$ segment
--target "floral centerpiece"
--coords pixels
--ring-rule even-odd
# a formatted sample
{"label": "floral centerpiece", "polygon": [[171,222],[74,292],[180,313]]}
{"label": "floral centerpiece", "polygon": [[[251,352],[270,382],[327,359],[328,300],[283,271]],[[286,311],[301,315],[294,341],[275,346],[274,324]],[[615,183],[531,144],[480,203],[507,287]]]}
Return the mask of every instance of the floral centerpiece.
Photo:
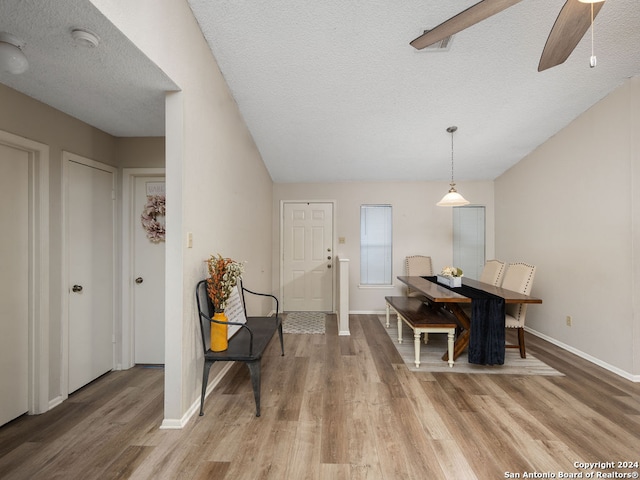
{"label": "floral centerpiece", "polygon": [[437,276],[438,283],[441,283],[450,287],[460,287],[462,284],[461,279],[462,281],[463,272],[460,268],[456,267],[446,266],[442,270]]}
{"label": "floral centerpiece", "polygon": [[207,292],[213,304],[215,312],[224,312],[227,300],[236,286],[239,278],[243,274],[244,265],[229,258],[223,258],[219,253],[217,256],[213,255],[207,260],[209,275],[207,282]]}

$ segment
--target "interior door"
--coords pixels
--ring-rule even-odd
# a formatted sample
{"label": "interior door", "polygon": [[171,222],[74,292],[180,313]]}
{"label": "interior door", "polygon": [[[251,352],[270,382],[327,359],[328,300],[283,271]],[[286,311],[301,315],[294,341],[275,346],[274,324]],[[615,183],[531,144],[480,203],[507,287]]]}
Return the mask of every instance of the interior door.
{"label": "interior door", "polygon": [[28,281],[29,269],[29,160],[27,152],[0,144],[0,223],[2,230],[0,237],[0,350],[3,359],[0,363],[0,426],[28,411],[28,321],[29,287]]}
{"label": "interior door", "polygon": [[[134,328],[134,361],[138,364],[164,364],[165,360],[164,352],[165,332],[164,296],[165,246],[164,241],[150,241],[140,221],[140,217],[147,202],[147,195],[164,195],[164,176],[136,176],[134,183],[133,231],[133,270],[134,280],[133,287],[134,316],[133,320]],[[164,219],[156,218],[160,222]]]}
{"label": "interior door", "polygon": [[282,254],[283,264],[283,309],[287,311],[333,311],[333,256],[333,203],[289,203],[283,204],[283,250]]}
{"label": "interior door", "polygon": [[67,154],[67,216],[68,302],[68,393],[75,391],[113,368],[114,278],[114,232],[115,168]]}

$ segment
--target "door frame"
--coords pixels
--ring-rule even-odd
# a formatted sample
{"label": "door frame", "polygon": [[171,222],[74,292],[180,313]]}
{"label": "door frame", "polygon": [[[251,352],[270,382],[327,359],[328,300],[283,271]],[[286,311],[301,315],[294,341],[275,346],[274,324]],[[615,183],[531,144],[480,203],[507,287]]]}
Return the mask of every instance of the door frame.
{"label": "door frame", "polygon": [[112,227],[113,243],[113,296],[112,301],[113,309],[112,326],[114,334],[112,340],[112,357],[113,369],[117,369],[116,360],[116,353],[118,345],[116,333],[115,317],[117,312],[117,283],[119,276],[118,263],[117,265],[118,251],[117,235],[118,229],[117,200],[118,171],[115,167],[63,150],[61,159],[62,183],[62,265],[60,293],[62,300],[61,335],[61,351],[60,398],[58,403],[67,399],[69,395],[69,290],[69,260],[68,249],[69,243],[68,232],[69,218],[68,214],[69,202],[68,196],[69,182],[69,174],[68,165],[70,161],[109,172],[113,174],[112,191],[112,209],[113,223]]}
{"label": "door frame", "polygon": [[40,414],[49,410],[49,328],[50,321],[49,272],[49,146],[0,130],[0,144],[27,152],[29,160],[29,237],[28,254],[29,258],[28,355],[29,370],[28,387],[28,414]]}
{"label": "door frame", "polygon": [[[284,208],[285,204],[294,204],[303,203],[307,204],[322,203],[327,203],[332,204],[332,249],[334,264],[334,268],[332,268],[332,302],[331,311],[336,312],[336,274],[337,256],[335,246],[337,244],[336,237],[337,200],[281,200],[280,203],[279,220],[280,226],[279,265],[279,297],[284,300],[284,220]],[[286,306],[283,301],[283,311]]]}
{"label": "door frame", "polygon": [[134,316],[133,288],[134,266],[133,250],[134,246],[134,228],[136,217],[134,210],[134,191],[136,177],[166,177],[166,168],[123,168],[122,173],[122,242],[121,287],[122,311],[121,332],[121,357],[118,362],[121,369],[127,369],[134,366],[134,326],[133,322]]}

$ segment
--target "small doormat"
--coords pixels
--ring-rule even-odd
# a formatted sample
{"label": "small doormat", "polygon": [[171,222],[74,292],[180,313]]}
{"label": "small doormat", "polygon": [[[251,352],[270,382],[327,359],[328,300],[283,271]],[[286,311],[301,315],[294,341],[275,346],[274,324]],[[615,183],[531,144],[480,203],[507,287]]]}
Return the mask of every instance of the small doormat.
{"label": "small doormat", "polygon": [[325,313],[319,312],[291,312],[286,314],[283,324],[283,333],[302,334],[325,334]]}
{"label": "small doormat", "polygon": [[527,359],[520,358],[519,349],[506,349],[504,365],[494,366],[477,365],[468,363],[466,351],[456,360],[453,367],[449,367],[447,362],[443,361],[441,357],[447,350],[447,334],[430,334],[427,345],[422,344],[420,350],[421,363],[419,368],[415,366],[414,334],[412,330],[405,324],[402,329],[403,343],[398,344],[397,325],[397,318],[394,314],[390,320],[390,327],[386,329],[386,315],[379,315],[378,318],[391,339],[394,345],[402,357],[405,364],[409,370],[419,372],[469,373],[560,376],[564,375],[527,352]]}

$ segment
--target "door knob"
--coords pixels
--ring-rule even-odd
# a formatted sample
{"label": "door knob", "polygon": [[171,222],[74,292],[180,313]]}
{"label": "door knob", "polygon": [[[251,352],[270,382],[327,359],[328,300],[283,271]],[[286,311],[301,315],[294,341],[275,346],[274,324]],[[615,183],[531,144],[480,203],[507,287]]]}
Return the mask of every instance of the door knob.
{"label": "door knob", "polygon": [[84,288],[80,285],[75,285],[72,287],[72,291],[77,293],[82,291],[83,289]]}
{"label": "door knob", "polygon": [[332,268],[331,264],[329,264],[328,266],[327,264],[327,268],[330,268],[328,269]]}
{"label": "door knob", "polygon": [[139,284],[143,283],[143,279],[142,277],[138,277],[135,279],[135,283],[138,284]]}
{"label": "door knob", "polygon": [[331,256],[327,256],[327,259],[330,260],[331,260],[332,257]]}

